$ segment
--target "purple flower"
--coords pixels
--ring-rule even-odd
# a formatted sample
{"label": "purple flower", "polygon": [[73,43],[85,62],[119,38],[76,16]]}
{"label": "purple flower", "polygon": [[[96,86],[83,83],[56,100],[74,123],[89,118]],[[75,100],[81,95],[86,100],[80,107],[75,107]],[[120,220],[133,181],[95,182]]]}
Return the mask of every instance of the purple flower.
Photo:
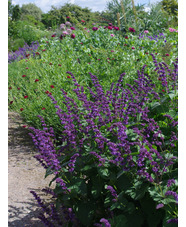
{"label": "purple flower", "polygon": [[118,196],[116,192],[113,188],[113,187],[108,185],[106,189],[110,191],[110,192],[114,198],[114,200],[115,202]]}
{"label": "purple flower", "polygon": [[167,222],[167,224],[172,223],[178,223],[178,218],[173,218],[175,219],[169,219]]}
{"label": "purple flower", "polygon": [[156,209],[160,209],[160,208],[164,207],[164,204],[161,203],[157,205],[156,208]]}
{"label": "purple flower", "polygon": [[99,222],[104,223],[105,227],[111,227],[111,225],[107,219],[103,218],[99,220],[101,221]]}
{"label": "purple flower", "polygon": [[178,196],[176,192],[171,191],[167,191],[165,194],[165,196],[173,196],[176,201],[178,202]]}
{"label": "purple flower", "polygon": [[171,187],[172,184],[175,184],[175,180],[173,179],[169,179],[167,183],[167,187]]}
{"label": "purple flower", "polygon": [[56,179],[56,183],[59,183],[63,190],[68,190],[66,186],[66,184],[62,179],[58,178]]}

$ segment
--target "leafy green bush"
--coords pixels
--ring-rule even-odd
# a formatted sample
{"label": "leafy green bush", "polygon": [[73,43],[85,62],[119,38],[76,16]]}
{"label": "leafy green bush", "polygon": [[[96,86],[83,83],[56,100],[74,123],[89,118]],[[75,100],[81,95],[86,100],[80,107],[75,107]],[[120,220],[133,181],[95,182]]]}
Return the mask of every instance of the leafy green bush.
{"label": "leafy green bush", "polygon": [[18,50],[18,49],[23,47],[25,43],[25,40],[22,38],[17,39],[13,40],[9,38],[8,41],[8,49],[12,51],[14,51]]}

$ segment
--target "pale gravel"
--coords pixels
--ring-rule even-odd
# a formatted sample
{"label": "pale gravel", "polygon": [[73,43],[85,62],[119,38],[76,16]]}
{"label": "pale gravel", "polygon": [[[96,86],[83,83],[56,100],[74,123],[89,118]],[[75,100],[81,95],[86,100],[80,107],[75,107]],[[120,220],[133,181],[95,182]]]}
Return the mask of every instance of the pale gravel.
{"label": "pale gravel", "polygon": [[[33,157],[36,152],[31,138],[28,134],[28,129],[21,127],[23,126],[23,122],[19,114],[13,112],[9,112],[8,117],[8,133],[9,131],[8,140],[8,226],[13,227],[13,226],[20,227],[44,227],[43,223],[37,218],[41,210],[33,196],[30,192],[30,190],[36,191],[41,198],[44,198],[46,202],[50,201],[48,197],[40,190],[48,186],[53,176],[50,176],[44,179],[45,175],[45,169],[39,164],[37,160]],[[55,187],[54,183],[52,183],[52,187]]]}

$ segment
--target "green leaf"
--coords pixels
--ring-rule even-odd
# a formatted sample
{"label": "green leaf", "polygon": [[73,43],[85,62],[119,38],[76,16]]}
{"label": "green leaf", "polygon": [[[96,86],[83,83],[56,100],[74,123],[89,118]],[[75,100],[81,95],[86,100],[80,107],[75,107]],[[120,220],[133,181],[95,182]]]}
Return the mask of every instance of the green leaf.
{"label": "green leaf", "polygon": [[148,192],[148,195],[146,192],[145,198],[144,196],[142,200],[140,200],[140,203],[148,224],[148,226],[156,227],[159,226],[159,225],[165,214],[165,211],[162,209],[156,210],[156,204],[150,196]]}
{"label": "green leaf", "polygon": [[149,187],[148,192],[149,190],[150,195],[153,199],[154,201],[161,202],[163,198],[162,199],[162,195],[158,192],[157,193],[157,189],[153,186],[154,187]]}
{"label": "green leaf", "polygon": [[72,193],[79,194],[84,196],[85,194],[86,196],[87,191],[87,187],[83,179],[73,179],[68,187],[69,190],[70,188],[71,192]]}
{"label": "green leaf", "polygon": [[178,96],[178,91],[177,90],[175,91],[170,91],[169,94],[168,94],[171,100]]}
{"label": "green leaf", "polygon": [[102,180],[101,180],[99,176],[95,175],[97,176],[91,178],[92,182],[93,186],[92,184],[92,188],[91,190],[92,194],[95,199],[99,197],[102,191],[103,187],[103,185],[104,185]]}
{"label": "green leaf", "polygon": [[149,185],[149,183],[145,182],[136,182],[132,188],[133,189],[131,189],[125,192],[129,195],[135,200],[139,200],[139,199],[143,198],[148,189]]}
{"label": "green leaf", "polygon": [[80,202],[75,205],[74,204],[74,209],[77,216],[80,221],[83,225],[88,226],[92,223],[91,222],[93,219],[96,208],[95,203],[94,205],[94,201],[89,201],[89,203]]}
{"label": "green leaf", "polygon": [[52,167],[49,167],[46,169],[45,178],[50,175],[54,173],[54,171],[50,168]]}
{"label": "green leaf", "polygon": [[109,170],[105,168],[99,168],[98,170],[98,174],[104,179],[108,179],[109,175]]}
{"label": "green leaf", "polygon": [[118,178],[116,182],[116,187],[120,189],[121,191],[125,191],[131,188],[132,186],[132,182],[130,178],[126,175],[126,172],[122,171],[119,173],[118,174],[117,178]]}
{"label": "green leaf", "polygon": [[127,222],[127,220],[126,216],[122,215],[117,215],[119,216],[115,216],[112,221],[111,224],[111,226],[122,227],[124,227]]}

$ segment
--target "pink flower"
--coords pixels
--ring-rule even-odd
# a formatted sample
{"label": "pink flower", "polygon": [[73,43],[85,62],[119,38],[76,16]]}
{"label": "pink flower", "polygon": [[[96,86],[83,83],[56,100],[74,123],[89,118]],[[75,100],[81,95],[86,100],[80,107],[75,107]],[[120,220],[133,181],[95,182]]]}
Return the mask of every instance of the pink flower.
{"label": "pink flower", "polygon": [[71,30],[75,30],[75,28],[73,27],[71,27],[70,26]]}
{"label": "pink flower", "polygon": [[148,30],[144,30],[144,33],[149,33],[149,31]]}
{"label": "pink flower", "polygon": [[114,50],[111,50],[111,52],[114,52]]}
{"label": "pink flower", "polygon": [[111,37],[114,37],[114,34],[111,34]]}
{"label": "pink flower", "polygon": [[24,96],[25,99],[29,97],[28,96]]}
{"label": "pink flower", "polygon": [[128,36],[125,36],[125,39],[128,39]]}
{"label": "pink flower", "polygon": [[168,54],[166,54],[166,56],[171,56]]}
{"label": "pink flower", "polygon": [[23,111],[25,109],[21,108],[20,107],[20,111]]}
{"label": "pink flower", "polygon": [[169,28],[170,33],[171,32],[175,32],[176,30],[177,29]]}
{"label": "pink flower", "polygon": [[47,109],[43,107],[42,110],[43,110]]}
{"label": "pink flower", "polygon": [[26,75],[22,75],[22,77],[26,77]]}
{"label": "pink flower", "polygon": [[39,80],[40,79],[36,79],[35,82],[38,82]]}
{"label": "pink flower", "polygon": [[135,49],[133,46],[132,49]]}
{"label": "pink flower", "polygon": [[85,20],[81,20],[82,23],[85,23]]}
{"label": "pink flower", "polygon": [[73,34],[75,33],[71,34],[71,38],[75,39],[73,38],[75,38],[75,34]]}
{"label": "pink flower", "polygon": [[54,85],[49,86],[52,88],[54,88]]}
{"label": "pink flower", "polygon": [[68,35],[68,32],[66,31],[61,32],[64,34],[62,35]]}
{"label": "pink flower", "polygon": [[24,125],[21,127],[25,128],[28,126]]}

